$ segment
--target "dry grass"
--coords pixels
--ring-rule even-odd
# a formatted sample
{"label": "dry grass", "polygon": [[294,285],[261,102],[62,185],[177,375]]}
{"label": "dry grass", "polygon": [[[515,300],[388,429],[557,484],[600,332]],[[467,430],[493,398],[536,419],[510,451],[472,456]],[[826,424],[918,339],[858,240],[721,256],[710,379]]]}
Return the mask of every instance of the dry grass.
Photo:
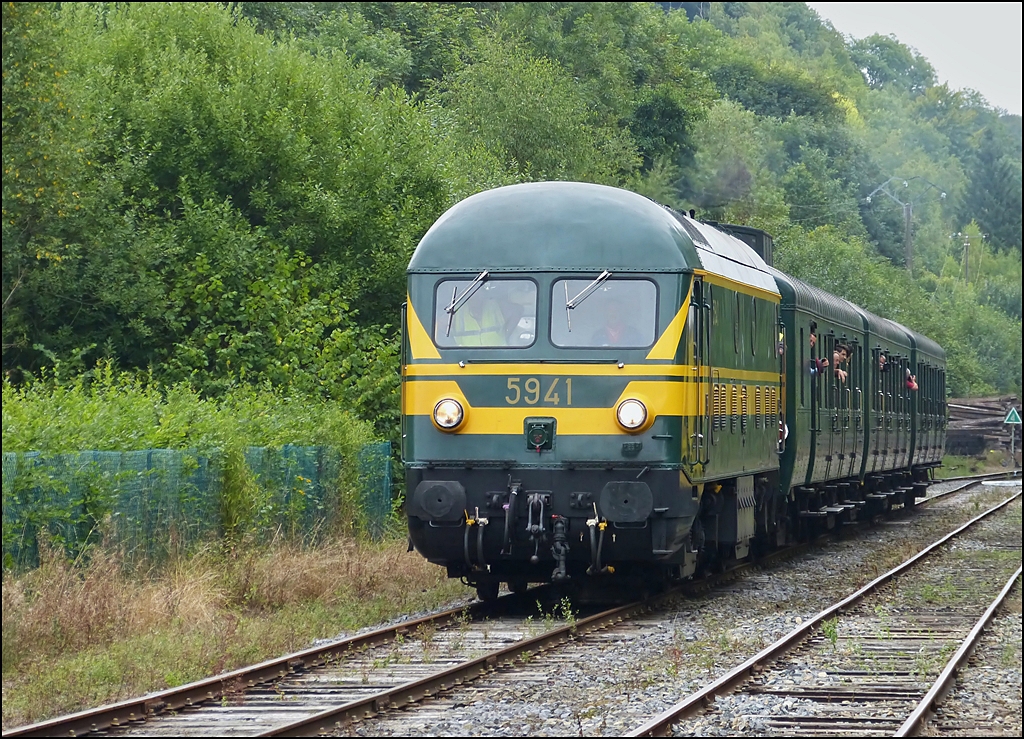
{"label": "dry grass", "polygon": [[415,610],[433,607],[471,593],[418,555],[407,553],[405,540],[377,544],[342,540],[313,548],[280,542],[264,547],[248,546],[229,552],[203,551],[148,573],[129,573],[115,552],[95,549],[87,562],[70,562],[52,553],[44,553],[42,567],[19,576],[5,574],[3,582],[3,726],[7,727],[175,685],[307,646],[313,639],[330,637]]}

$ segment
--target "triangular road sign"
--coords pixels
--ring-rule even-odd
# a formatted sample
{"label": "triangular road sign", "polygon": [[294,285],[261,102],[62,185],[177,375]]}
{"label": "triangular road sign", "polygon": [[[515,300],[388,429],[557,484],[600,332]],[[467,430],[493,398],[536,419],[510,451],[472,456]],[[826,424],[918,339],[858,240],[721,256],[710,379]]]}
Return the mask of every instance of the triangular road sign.
{"label": "triangular road sign", "polygon": [[1022,422],[1021,417],[1015,407],[1011,407],[1004,421],[1004,424],[1015,424],[1020,425]]}

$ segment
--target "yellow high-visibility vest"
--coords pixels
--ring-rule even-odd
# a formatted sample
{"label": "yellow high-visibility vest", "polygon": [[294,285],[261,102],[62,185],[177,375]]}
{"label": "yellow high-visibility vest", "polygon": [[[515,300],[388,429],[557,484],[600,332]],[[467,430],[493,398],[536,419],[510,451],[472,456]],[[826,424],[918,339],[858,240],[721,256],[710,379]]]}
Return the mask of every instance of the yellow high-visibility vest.
{"label": "yellow high-visibility vest", "polygon": [[466,305],[456,313],[454,337],[457,344],[461,346],[505,346],[504,318],[499,307],[495,301],[489,300],[483,304],[482,313],[479,320],[473,316]]}

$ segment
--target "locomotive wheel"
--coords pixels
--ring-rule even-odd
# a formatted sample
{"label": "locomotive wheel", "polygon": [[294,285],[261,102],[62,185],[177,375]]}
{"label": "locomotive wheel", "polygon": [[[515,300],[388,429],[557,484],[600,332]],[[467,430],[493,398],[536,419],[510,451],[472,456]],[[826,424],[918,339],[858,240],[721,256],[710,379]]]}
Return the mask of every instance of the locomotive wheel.
{"label": "locomotive wheel", "polygon": [[476,586],[477,596],[481,601],[488,602],[495,601],[498,597],[500,583],[495,581],[496,582],[488,582],[479,584]]}

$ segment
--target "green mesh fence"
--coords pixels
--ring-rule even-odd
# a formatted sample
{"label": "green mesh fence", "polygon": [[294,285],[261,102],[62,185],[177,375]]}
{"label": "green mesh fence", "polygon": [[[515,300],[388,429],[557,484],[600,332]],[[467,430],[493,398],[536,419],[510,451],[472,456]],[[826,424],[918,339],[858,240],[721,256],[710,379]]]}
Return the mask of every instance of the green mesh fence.
{"label": "green mesh fence", "polygon": [[340,509],[338,495],[331,495],[329,482],[337,479],[341,464],[340,455],[332,448],[320,446],[297,446],[287,445],[279,449],[260,447],[250,447],[245,450],[245,461],[262,493],[260,500],[262,507],[254,516],[260,528],[282,531],[291,536],[316,534],[317,530],[335,521]]}
{"label": "green mesh fence", "polygon": [[[64,547],[72,557],[85,545],[105,535],[111,537],[132,561],[158,561],[176,551],[223,535],[225,522],[224,459],[221,454],[200,455],[194,450],[149,450],[122,452],[87,451],[69,454],[3,453],[3,555],[5,567],[30,567],[38,564],[40,537]],[[359,524],[374,538],[381,536],[391,511],[390,443],[368,445],[359,453],[357,513],[343,504],[339,483],[343,461],[337,450],[323,446],[250,447],[244,451],[244,460],[255,489],[242,523],[252,533],[269,537],[278,533],[308,539],[331,532],[346,517],[357,515]]]}
{"label": "green mesh fence", "polygon": [[362,493],[361,508],[364,518],[364,525],[371,538],[378,539],[383,536],[386,523],[392,512],[391,445],[389,441],[364,446],[359,455],[359,488]]}

